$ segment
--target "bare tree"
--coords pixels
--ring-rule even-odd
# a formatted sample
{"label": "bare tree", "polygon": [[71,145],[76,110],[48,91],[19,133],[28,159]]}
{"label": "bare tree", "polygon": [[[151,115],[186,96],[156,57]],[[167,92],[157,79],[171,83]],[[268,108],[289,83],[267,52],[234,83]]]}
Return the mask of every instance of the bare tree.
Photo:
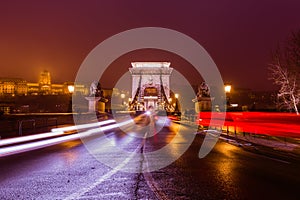
{"label": "bare tree", "polygon": [[298,107],[297,107],[300,101],[300,82],[299,78],[300,78],[299,74],[300,70],[300,29],[298,32],[292,33],[290,38],[288,39],[285,47],[283,52],[278,46],[277,51],[273,54],[273,58],[269,68],[270,72],[270,79],[274,81],[272,82],[280,87],[278,94],[278,105],[280,108],[284,108],[295,111],[298,116],[299,114]]}
{"label": "bare tree", "polygon": [[297,106],[299,103],[300,97],[297,90],[296,77],[295,73],[290,73],[287,68],[282,67],[280,63],[279,62],[276,64],[270,64],[271,78],[274,82],[274,84],[279,85],[280,87],[278,94],[278,106],[282,108],[286,108],[289,110],[294,110],[298,116],[299,112]]}

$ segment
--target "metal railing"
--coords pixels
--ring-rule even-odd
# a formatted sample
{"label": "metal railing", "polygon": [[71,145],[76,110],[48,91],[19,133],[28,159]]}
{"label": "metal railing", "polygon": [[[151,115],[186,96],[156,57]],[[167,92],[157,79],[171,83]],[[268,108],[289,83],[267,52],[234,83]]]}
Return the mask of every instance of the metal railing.
{"label": "metal railing", "polygon": [[34,119],[26,119],[24,120],[19,120],[18,123],[19,136],[22,136],[22,130],[23,128],[22,127],[24,122],[32,122],[33,129],[35,132],[36,124],[36,120]]}
{"label": "metal railing", "polygon": [[55,117],[51,117],[53,118],[47,118],[46,120],[46,124],[47,128],[49,125],[49,121],[55,121],[55,126],[58,127],[58,119]]}

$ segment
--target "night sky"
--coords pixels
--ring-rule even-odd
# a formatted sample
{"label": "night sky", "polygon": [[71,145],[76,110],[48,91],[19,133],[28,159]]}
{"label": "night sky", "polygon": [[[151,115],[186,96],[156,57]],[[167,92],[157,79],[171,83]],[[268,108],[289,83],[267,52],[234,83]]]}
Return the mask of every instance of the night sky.
{"label": "night sky", "polygon": [[[270,54],[280,42],[284,42],[291,32],[300,29],[300,0],[264,0],[260,1],[242,0],[178,1],[149,1],[133,0],[129,1],[75,0],[25,0],[1,0],[0,5],[0,77],[17,77],[36,82],[39,74],[42,70],[50,71],[54,82],[74,81],[77,71],[87,54],[102,41],[119,32],[138,27],[163,27],[179,31],[191,37],[200,43],[208,52],[217,65],[225,82],[230,82],[236,87],[258,90],[265,90],[274,89],[272,82],[268,80],[267,67],[270,60]],[[171,61],[175,69],[184,69],[188,71],[191,66],[183,60],[174,55],[157,51],[142,50],[123,56],[115,61],[112,66],[126,71],[130,66],[130,61],[139,61],[143,60],[156,61]],[[109,80],[104,80],[104,87],[111,87]],[[200,80],[190,80],[196,84]]]}

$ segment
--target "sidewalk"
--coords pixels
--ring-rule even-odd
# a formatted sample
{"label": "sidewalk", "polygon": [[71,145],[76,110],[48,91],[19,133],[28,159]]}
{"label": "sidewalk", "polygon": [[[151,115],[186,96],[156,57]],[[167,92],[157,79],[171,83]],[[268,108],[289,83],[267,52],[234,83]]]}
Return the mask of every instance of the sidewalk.
{"label": "sidewalk", "polygon": [[[289,138],[283,139],[285,138],[280,138],[263,135],[255,135],[251,136],[250,134],[245,135],[245,136],[238,134],[235,137],[235,135],[231,133],[229,136],[237,139],[243,141],[248,142],[259,145],[264,146],[270,147],[274,149],[274,150],[291,151],[300,150],[300,139],[295,139]],[[226,133],[222,133],[222,135],[227,135]]]}
{"label": "sidewalk", "polygon": [[265,156],[272,159],[286,163],[290,163],[290,161],[296,163],[300,163],[300,148],[299,139],[286,138],[286,140],[278,138],[268,136],[264,135],[254,135],[256,136],[245,135],[245,136],[237,134],[236,136],[232,133],[228,135],[223,132],[220,137],[220,139],[224,139],[228,142],[233,144],[239,146],[245,150],[248,151]]}

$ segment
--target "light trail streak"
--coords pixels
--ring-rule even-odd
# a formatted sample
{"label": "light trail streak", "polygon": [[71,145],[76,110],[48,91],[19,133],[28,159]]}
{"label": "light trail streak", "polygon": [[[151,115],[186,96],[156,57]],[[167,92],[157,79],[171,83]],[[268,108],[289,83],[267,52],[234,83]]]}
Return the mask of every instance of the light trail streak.
{"label": "light trail streak", "polygon": [[58,128],[51,129],[51,132],[38,134],[26,136],[18,137],[14,138],[4,139],[0,140],[0,147],[6,145],[10,145],[18,143],[26,142],[39,139],[43,139],[51,137],[63,135],[66,134],[63,132],[68,131],[72,131],[84,129],[89,128],[98,127],[96,126],[101,126],[115,122],[115,120],[105,120],[107,121],[103,121],[95,123],[84,124],[76,126],[70,126],[66,127]]}
{"label": "light trail streak", "polygon": [[79,125],[71,126],[66,127],[58,128],[51,129],[52,132],[63,131],[68,131],[79,130],[89,128],[91,128],[104,125],[107,124],[117,122],[114,120],[107,120],[103,121],[94,123],[84,124]]}
{"label": "light trail streak", "polygon": [[239,129],[245,132],[275,136],[284,137],[291,137],[300,138],[300,116],[295,114],[287,113],[277,113],[255,112],[227,112],[224,123],[217,118],[212,118],[212,112],[200,112],[198,116],[197,123],[205,127],[214,126],[218,127],[225,126],[230,127],[234,127],[235,129]]}
{"label": "light trail streak", "polygon": [[65,134],[63,131],[55,131],[57,132],[52,132],[37,134],[33,135],[25,136],[14,138],[4,139],[0,140],[0,146],[16,144],[17,143],[25,142],[33,140],[42,139],[51,137],[55,136],[59,136]]}
{"label": "light trail streak", "polygon": [[[87,137],[100,132],[106,131],[126,125],[133,122],[133,120],[129,120],[127,121],[121,122],[117,124],[108,125],[104,127],[95,128],[90,130],[84,131],[79,134],[78,133],[49,139],[42,140],[40,141],[30,142],[23,144],[16,145],[5,147],[0,148],[0,157],[8,156],[11,155],[24,152],[38,149],[54,145],[73,140],[76,140],[85,137]],[[48,136],[49,138],[49,135],[54,136],[54,135],[65,134],[60,130],[62,129],[59,129],[53,133],[49,133],[41,134],[40,135]],[[20,138],[14,138],[16,143],[17,139],[19,139],[18,142],[20,142],[22,138],[25,142],[24,138],[27,139],[26,141],[29,141],[28,136],[24,136],[24,137]],[[102,125],[111,123],[115,121],[116,120],[108,120],[108,121],[101,123]],[[88,127],[92,127],[96,124],[100,123],[93,123],[94,125],[89,124],[85,124],[85,128]],[[77,126],[72,126],[73,129]],[[42,138],[41,136],[39,139]],[[50,134],[55,134],[53,135]]]}
{"label": "light trail streak", "polygon": [[80,135],[76,134],[71,134],[73,135],[69,135],[56,138],[48,139],[40,141],[27,143],[25,144],[17,145],[6,147],[0,149],[0,157],[2,157],[15,154],[33,150],[42,148],[65,142],[72,140],[79,139],[80,137]]}

